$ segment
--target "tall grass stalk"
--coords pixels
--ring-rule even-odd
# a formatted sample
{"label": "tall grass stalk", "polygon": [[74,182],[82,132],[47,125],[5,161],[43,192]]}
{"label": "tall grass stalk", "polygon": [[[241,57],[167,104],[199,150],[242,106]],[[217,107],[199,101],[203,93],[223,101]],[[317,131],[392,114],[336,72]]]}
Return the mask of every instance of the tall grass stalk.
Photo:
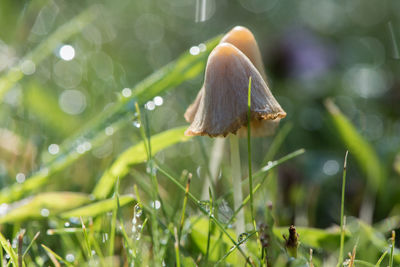
{"label": "tall grass stalk", "polygon": [[249,79],[248,90],[248,100],[247,121],[247,137],[248,157],[248,161],[249,185],[250,205],[251,217],[254,231],[255,231],[257,239],[257,243],[259,247],[260,259],[263,257],[261,257],[262,251],[262,246],[260,241],[255,218],[254,211],[253,185],[252,167],[251,146],[251,85],[252,79],[250,75]]}
{"label": "tall grass stalk", "polygon": [[187,202],[190,186],[191,178],[192,178],[192,174],[190,173],[188,173],[187,177],[187,181],[185,190],[185,194],[183,202],[182,212],[181,216],[179,232],[179,241],[181,236],[184,223],[185,218],[185,214],[186,210]]}
{"label": "tall grass stalk", "polygon": [[147,155],[147,161],[148,165],[147,167],[149,170],[149,175],[151,179],[152,190],[151,191],[153,203],[152,208],[153,210],[150,215],[151,219],[151,226],[154,248],[154,256],[156,265],[161,265],[162,261],[160,251],[160,239],[158,225],[156,201],[160,202],[163,210],[164,208],[161,199],[159,200],[159,196],[158,185],[157,179],[155,175],[155,170],[154,163],[152,158],[151,147],[150,132],[148,122],[146,119],[146,132],[143,126],[143,122],[140,109],[138,104],[136,101],[135,106],[137,115],[137,119],[141,126],[140,130],[145,147]]}
{"label": "tall grass stalk", "polygon": [[176,267],[180,267],[181,266],[180,263],[180,256],[179,245],[180,241],[179,241],[177,229],[178,228],[174,227],[175,245],[174,243],[175,248],[176,262]]}
{"label": "tall grass stalk", "polygon": [[393,267],[394,260],[394,256],[395,240],[395,232],[393,229],[392,234],[391,240],[392,244],[391,242],[390,252],[389,267]]}
{"label": "tall grass stalk", "polygon": [[348,152],[347,150],[345,155],[344,162],[343,172],[342,181],[342,187],[341,200],[340,229],[341,227],[340,243],[339,258],[338,262],[337,267],[339,267],[342,265],[343,261],[344,241],[345,234],[344,211],[345,190],[346,178],[347,164],[347,160]]}
{"label": "tall grass stalk", "polygon": [[208,229],[207,243],[206,254],[206,263],[208,262],[210,246],[211,234],[211,228],[212,226],[211,221],[212,223],[211,217],[213,213],[213,199],[212,195],[211,188],[209,188],[209,212]]}

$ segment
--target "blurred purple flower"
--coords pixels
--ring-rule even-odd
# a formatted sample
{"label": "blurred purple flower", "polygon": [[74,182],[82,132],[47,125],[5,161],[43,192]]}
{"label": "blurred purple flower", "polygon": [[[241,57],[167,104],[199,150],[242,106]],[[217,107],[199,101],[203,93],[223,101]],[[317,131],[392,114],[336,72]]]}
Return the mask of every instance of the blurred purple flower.
{"label": "blurred purple flower", "polygon": [[291,29],[285,33],[278,41],[276,46],[272,52],[272,61],[273,69],[277,67],[278,75],[287,76],[294,76],[295,78],[308,79],[313,79],[326,73],[335,62],[335,56],[332,47],[325,44],[316,36],[310,31],[303,29]]}

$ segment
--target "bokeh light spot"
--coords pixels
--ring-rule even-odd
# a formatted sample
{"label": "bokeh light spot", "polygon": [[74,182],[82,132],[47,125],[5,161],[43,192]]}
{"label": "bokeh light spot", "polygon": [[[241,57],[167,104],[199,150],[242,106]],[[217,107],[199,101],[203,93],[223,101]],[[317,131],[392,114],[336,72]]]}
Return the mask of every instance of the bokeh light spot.
{"label": "bokeh light spot", "polygon": [[51,144],[50,146],[49,144],[48,151],[50,154],[55,155],[59,153],[59,146],[56,144]]}
{"label": "bokeh light spot", "polygon": [[61,109],[66,113],[72,115],[76,115],[80,114],[85,110],[86,106],[86,99],[85,95],[81,92],[77,90],[66,90],[60,95],[59,100],[59,104]]}
{"label": "bokeh light spot", "polygon": [[75,55],[75,50],[73,46],[69,45],[63,45],[59,50],[59,54],[60,58],[66,61],[70,61],[70,60],[74,59]]}
{"label": "bokeh light spot", "polygon": [[339,165],[337,161],[335,160],[329,160],[325,162],[323,166],[323,172],[327,175],[332,176],[338,173],[339,169]]}

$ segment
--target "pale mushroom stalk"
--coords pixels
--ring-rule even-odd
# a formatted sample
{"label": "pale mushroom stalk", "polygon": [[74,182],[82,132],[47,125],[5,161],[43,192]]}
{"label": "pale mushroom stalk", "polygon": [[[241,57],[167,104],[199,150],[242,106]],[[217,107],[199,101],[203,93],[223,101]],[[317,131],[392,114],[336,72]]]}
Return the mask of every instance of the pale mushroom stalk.
{"label": "pale mushroom stalk", "polygon": [[211,150],[211,154],[209,160],[209,173],[206,178],[203,187],[201,197],[201,199],[207,199],[209,195],[209,188],[211,187],[212,190],[215,194],[214,190],[213,185],[215,185],[219,175],[220,167],[223,157],[224,154],[225,140],[224,138],[215,138],[212,149]]}
{"label": "pale mushroom stalk", "polygon": [[[239,139],[237,135],[230,134],[229,139],[230,143],[231,163],[232,178],[233,188],[234,210],[236,211],[241,205],[243,201],[243,196],[241,184],[241,166],[239,148]],[[245,232],[245,228],[244,211],[242,208],[237,215],[236,232],[238,235]]]}

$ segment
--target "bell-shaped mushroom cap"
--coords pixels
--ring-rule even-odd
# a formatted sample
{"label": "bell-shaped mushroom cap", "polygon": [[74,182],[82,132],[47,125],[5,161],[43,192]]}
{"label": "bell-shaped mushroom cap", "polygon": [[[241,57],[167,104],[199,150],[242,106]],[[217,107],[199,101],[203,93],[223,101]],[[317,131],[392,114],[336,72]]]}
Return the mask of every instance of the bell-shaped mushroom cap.
{"label": "bell-shaped mushroom cap", "polygon": [[196,135],[225,136],[231,133],[236,133],[238,129],[247,124],[247,109],[248,87],[249,77],[252,77],[251,106],[251,120],[273,120],[285,117],[286,114],[275,99],[258,71],[247,57],[238,49],[234,46],[228,43],[221,43],[211,53],[207,62],[203,94],[201,93],[197,111],[193,121],[185,134],[191,136]]}
{"label": "bell-shaped mushroom cap", "polygon": [[[258,46],[253,34],[246,28],[242,26],[236,26],[230,31],[221,39],[220,43],[229,43],[233,45],[246,55],[258,70],[265,82],[267,82],[266,77],[264,66],[262,60],[261,54]],[[203,86],[197,95],[195,100],[187,109],[184,115],[187,122],[192,122],[199,106],[200,100],[204,90]]]}
{"label": "bell-shaped mushroom cap", "polygon": [[252,62],[259,72],[264,80],[266,81],[266,76],[264,66],[263,64],[260,50],[254,36],[250,30],[242,26],[236,26],[230,31],[221,39],[220,43],[229,43],[233,45],[246,55],[249,59]]}

